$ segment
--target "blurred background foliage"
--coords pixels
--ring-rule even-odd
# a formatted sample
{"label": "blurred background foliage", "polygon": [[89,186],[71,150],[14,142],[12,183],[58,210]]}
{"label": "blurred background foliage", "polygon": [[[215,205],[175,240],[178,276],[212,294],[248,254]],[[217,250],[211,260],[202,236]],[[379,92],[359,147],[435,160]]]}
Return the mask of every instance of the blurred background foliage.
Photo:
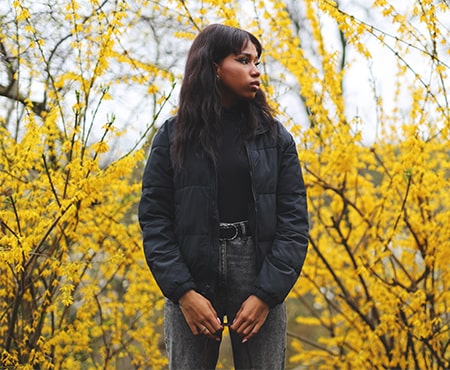
{"label": "blurred background foliage", "polygon": [[[287,368],[445,369],[450,367],[448,252],[450,248],[449,143],[450,114],[448,96],[450,57],[450,6],[448,1],[276,0],[171,0],[163,1],[127,0],[0,0],[0,368],[85,369],[95,368],[156,369],[167,367],[162,336],[162,297],[145,264],[136,214],[142,170],[153,134],[164,119],[175,112],[185,56],[192,39],[207,24],[218,22],[246,28],[263,40],[263,85],[281,120],[295,136],[307,186],[311,223],[310,249],[302,276],[289,297],[289,341]],[[231,368],[229,349],[223,348],[219,367]]]}

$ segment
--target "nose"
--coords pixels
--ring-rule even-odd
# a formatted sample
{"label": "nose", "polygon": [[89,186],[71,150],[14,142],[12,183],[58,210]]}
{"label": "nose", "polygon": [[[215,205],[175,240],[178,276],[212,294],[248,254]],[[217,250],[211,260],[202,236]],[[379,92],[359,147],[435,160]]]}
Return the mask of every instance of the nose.
{"label": "nose", "polygon": [[252,64],[251,75],[255,77],[259,77],[261,73],[260,72],[256,64]]}

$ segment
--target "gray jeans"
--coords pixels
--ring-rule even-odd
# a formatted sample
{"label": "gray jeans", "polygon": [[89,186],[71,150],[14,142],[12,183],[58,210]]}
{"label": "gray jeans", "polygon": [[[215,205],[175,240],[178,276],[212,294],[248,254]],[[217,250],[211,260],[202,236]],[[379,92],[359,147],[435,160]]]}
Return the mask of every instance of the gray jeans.
{"label": "gray jeans", "polygon": [[[225,318],[231,323],[244,300],[249,296],[256,276],[254,243],[250,237],[231,240],[220,240],[219,287],[212,303],[223,323]],[[235,369],[266,369],[275,370],[284,368],[286,345],[286,312],[284,303],[272,308],[261,330],[246,343],[242,344],[242,338],[235,333],[230,331],[230,335]],[[220,342],[201,336],[194,336],[189,328],[179,307],[169,300],[165,300],[165,316],[164,327],[166,347],[169,359],[169,369],[178,370],[215,369],[218,358]]]}

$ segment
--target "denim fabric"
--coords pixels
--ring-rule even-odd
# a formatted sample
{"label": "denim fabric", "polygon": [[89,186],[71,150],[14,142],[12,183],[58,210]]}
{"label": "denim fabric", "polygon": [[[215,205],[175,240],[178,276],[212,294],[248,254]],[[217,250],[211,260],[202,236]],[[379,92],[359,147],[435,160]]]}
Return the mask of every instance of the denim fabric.
{"label": "denim fabric", "polygon": [[[256,276],[255,253],[253,240],[249,237],[220,241],[219,266],[219,285],[212,303],[223,323],[225,319],[231,324],[243,301],[249,296]],[[246,343],[242,344],[242,338],[230,330],[230,335],[235,369],[266,369],[275,370],[284,368],[286,344],[286,316],[285,305],[281,304],[272,308],[263,326],[258,333]],[[165,320],[164,324],[166,348],[169,358],[169,369],[178,370],[214,369],[217,363],[220,343],[202,336],[194,336],[190,330],[178,305],[166,299],[165,306]]]}

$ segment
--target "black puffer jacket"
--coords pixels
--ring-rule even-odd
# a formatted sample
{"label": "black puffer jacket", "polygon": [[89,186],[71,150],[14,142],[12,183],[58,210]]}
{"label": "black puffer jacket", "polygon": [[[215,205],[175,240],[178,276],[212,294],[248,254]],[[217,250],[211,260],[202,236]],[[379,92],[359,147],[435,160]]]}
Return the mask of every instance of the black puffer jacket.
{"label": "black puffer jacket", "polygon": [[[210,298],[214,292],[218,263],[218,234],[219,224],[216,191],[216,170],[211,160],[191,153],[185,159],[183,171],[174,170],[170,155],[175,119],[168,119],[155,136],[143,178],[143,191],[139,206],[139,219],[143,234],[144,251],[147,262],[164,295],[176,303],[186,291],[193,289]],[[246,143],[251,172],[251,183],[255,206],[250,210],[249,221],[256,247],[256,257],[259,273],[254,285],[253,293],[272,307],[284,300],[300,274],[306,255],[308,243],[308,222],[306,200],[306,193],[294,140],[285,128],[277,123],[278,137],[276,141],[268,128],[261,124],[254,139]]]}

